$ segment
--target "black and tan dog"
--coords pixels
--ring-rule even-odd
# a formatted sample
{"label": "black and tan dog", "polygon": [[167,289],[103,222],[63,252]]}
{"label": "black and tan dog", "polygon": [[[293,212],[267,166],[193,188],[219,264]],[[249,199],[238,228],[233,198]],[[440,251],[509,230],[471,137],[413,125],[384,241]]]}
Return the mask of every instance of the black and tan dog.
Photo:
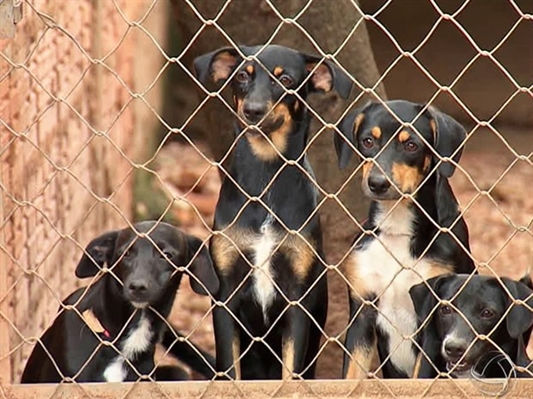
{"label": "black and tan dog", "polygon": [[[352,81],[331,63],[275,44],[264,47],[223,48],[195,59],[195,70],[200,80],[219,82],[230,78],[235,110],[238,116],[235,130],[237,137],[233,163],[223,183],[215,213],[214,234],[209,248],[220,280],[220,291],[216,298],[225,305],[216,307],[214,314],[217,370],[227,378],[258,379],[290,378],[297,374],[311,379],[314,375],[314,363],[327,313],[327,286],[322,250],[320,221],[316,211],[317,193],[311,178],[313,173],[304,152],[307,141],[310,118],[306,105],[302,102],[311,91],[329,92],[335,89],[343,97],[348,97]],[[245,61],[240,55],[256,55],[256,59]]]}
{"label": "black and tan dog", "polygon": [[[528,377],[533,376],[533,365],[526,353],[526,344],[529,339],[533,322],[533,294],[530,277],[517,281],[502,277],[500,282],[496,277],[477,275],[447,275],[434,278],[412,287],[410,292],[421,328],[419,340],[422,350],[418,378],[434,378],[440,372],[449,372],[451,376],[456,378],[475,377],[487,378]],[[524,304],[514,304],[515,300],[521,300]],[[516,366],[522,367],[521,371]]]}
{"label": "black and tan dog", "polygon": [[[341,168],[347,164],[354,150],[348,143],[352,143],[364,159],[362,184],[364,193],[372,199],[368,218],[363,227],[367,232],[356,238],[352,252],[343,264],[349,285],[351,324],[347,332],[343,373],[346,378],[361,378],[369,371],[376,343],[384,377],[399,378],[412,376],[417,352],[410,339],[416,330],[416,314],[409,295],[409,288],[425,279],[451,272],[467,273],[475,269],[469,254],[468,231],[448,181],[461,155],[461,145],[466,136],[464,128],[452,118],[432,108],[423,112],[423,106],[400,100],[383,103],[371,103],[347,115],[339,126],[343,134],[334,138]],[[449,157],[453,162],[439,162],[441,157]],[[447,229],[439,232],[439,226]]]}
{"label": "black and tan dog", "polygon": [[161,342],[172,354],[195,370],[211,378],[214,374],[212,357],[189,343],[176,339],[178,335],[173,329],[169,329],[165,321],[171,310],[183,273],[178,267],[186,267],[193,289],[200,294],[215,293],[218,289],[218,281],[207,249],[199,239],[185,234],[167,223],[150,221],[135,224],[134,229],[130,228],[108,232],[96,238],[89,243],[76,269],[76,276],[80,278],[94,277],[105,267],[111,269],[88,287],[78,289],[63,302],[66,308],[62,310],[35,347],[26,365],[21,379],[21,383],[45,383],[60,382],[65,378],[81,382],[112,382],[135,381],[143,377],[151,376],[156,379],[184,379],[184,371],[177,367],[167,366],[155,369],[154,358],[156,343]]}

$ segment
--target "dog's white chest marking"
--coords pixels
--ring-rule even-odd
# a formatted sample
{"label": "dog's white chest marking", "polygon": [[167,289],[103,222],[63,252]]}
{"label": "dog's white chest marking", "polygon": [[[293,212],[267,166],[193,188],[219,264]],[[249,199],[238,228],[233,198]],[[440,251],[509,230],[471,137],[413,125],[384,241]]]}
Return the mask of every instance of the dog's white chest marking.
{"label": "dog's white chest marking", "polygon": [[131,362],[135,359],[136,355],[146,351],[150,347],[152,338],[154,333],[151,328],[151,324],[144,314],[142,315],[136,328],[132,330],[122,344],[118,348],[122,355],[118,355],[104,371],[104,379],[108,382],[123,382],[127,375],[127,371],[124,365],[126,359]]}
{"label": "dog's white chest marking", "polygon": [[273,252],[279,244],[278,238],[272,229],[271,225],[273,217],[269,214],[265,220],[261,227],[261,233],[256,240],[253,246],[254,262],[255,269],[252,274],[253,278],[253,287],[256,300],[261,307],[263,312],[264,323],[268,323],[267,312],[274,298],[276,291],[273,281],[273,274],[271,261]]}
{"label": "dog's white chest marking", "polygon": [[410,244],[413,226],[413,214],[409,208],[400,204],[389,215],[385,213],[378,216],[378,225],[381,231],[377,239],[372,240],[367,246],[355,252],[357,270],[356,274],[365,282],[366,288],[377,296],[379,313],[377,319],[377,326],[389,339],[389,346],[390,358],[395,367],[411,376],[416,362],[411,339],[416,330],[417,320],[413,305],[408,291],[412,286],[422,282],[422,278],[432,277],[430,262],[423,258],[418,261],[410,254]]}

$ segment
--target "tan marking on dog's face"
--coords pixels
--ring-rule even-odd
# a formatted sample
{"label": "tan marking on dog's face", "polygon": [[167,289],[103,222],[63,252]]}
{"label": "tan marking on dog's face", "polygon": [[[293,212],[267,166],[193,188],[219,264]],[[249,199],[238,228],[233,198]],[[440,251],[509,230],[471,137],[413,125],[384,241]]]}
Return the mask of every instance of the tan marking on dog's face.
{"label": "tan marking on dog's face", "polygon": [[231,73],[237,62],[237,58],[233,55],[228,52],[220,52],[216,57],[213,62],[211,66],[211,76],[214,82],[227,79]]}
{"label": "tan marking on dog's face", "polygon": [[294,370],[294,357],[295,353],[294,346],[294,342],[292,339],[284,338],[282,345],[282,362],[283,360],[282,379],[284,380],[288,380],[292,379]]}
{"label": "tan marking on dog's face", "polygon": [[301,237],[297,235],[288,235],[282,244],[280,250],[288,259],[297,278],[302,281],[307,277],[315,260],[315,254],[313,249],[317,244],[309,237]]}
{"label": "tan marking on dog's face", "polygon": [[404,130],[400,132],[398,137],[399,141],[403,143],[409,140],[410,138],[410,133]]}
{"label": "tan marking on dog's face", "polygon": [[395,163],[392,166],[392,174],[393,180],[396,185],[402,193],[410,194],[414,192],[419,185],[423,179],[423,175],[422,175],[417,167],[409,166],[405,164]]}
{"label": "tan marking on dog's face", "polygon": [[251,248],[254,243],[254,235],[249,231],[235,227],[231,227],[223,231],[225,235],[221,234],[213,235],[210,242],[210,250],[214,266],[217,271],[222,274],[228,274],[231,270],[234,264],[240,256],[239,249],[242,253]]}
{"label": "tan marking on dog's face", "polygon": [[431,166],[431,155],[426,155],[424,159],[423,169],[424,173],[427,173],[429,170]]}
{"label": "tan marking on dog's face", "polygon": [[[242,98],[235,96],[234,95],[234,99],[235,109],[237,113],[240,117],[241,119],[246,120],[244,116],[243,110],[243,106],[244,102],[243,98]],[[244,128],[245,127],[245,123],[244,123],[239,120],[238,119],[238,124]]]}
{"label": "tan marking on dog's face", "polygon": [[274,76],[279,77],[283,73],[284,69],[282,67],[278,66],[276,66],[273,71]]}
{"label": "tan marking on dog's face", "polygon": [[353,138],[356,139],[356,136],[360,126],[364,119],[364,115],[365,116],[362,112],[361,114],[357,115],[357,117],[355,118],[353,130]]}
{"label": "tan marking on dog's face", "polygon": [[294,103],[294,106],[293,106],[295,113],[299,108],[300,104],[299,101],[296,100]]}
{"label": "tan marking on dog's face", "polygon": [[241,376],[240,357],[241,356],[240,349],[240,339],[238,334],[237,332],[233,338],[232,347],[233,363],[235,371],[235,379],[237,380],[241,380]]}
{"label": "tan marking on dog's face", "polygon": [[365,182],[368,178],[369,174],[371,171],[374,165],[375,164],[371,161],[364,161],[362,168],[363,175],[363,179]]}
{"label": "tan marking on dog's face", "polygon": [[356,348],[352,354],[350,359],[346,376],[346,379],[356,380],[360,380],[366,378],[368,373],[371,369],[372,362],[376,354],[375,336],[373,340],[374,341],[373,345],[369,347]]}
{"label": "tan marking on dog's face", "polygon": [[256,157],[266,162],[272,161],[278,157],[278,152],[282,154],[286,151],[288,135],[292,129],[293,125],[293,121],[289,111],[286,105],[282,103],[276,106],[270,113],[265,122],[267,125],[270,120],[275,121],[282,119],[283,121],[282,125],[276,130],[272,132],[265,131],[272,143],[265,139],[264,135],[262,134],[251,136],[246,136],[249,141],[252,151]]}
{"label": "tan marking on dog's face", "polygon": [[243,99],[236,96],[234,96],[234,102],[237,113],[242,117],[243,115]]}
{"label": "tan marking on dog's face", "polygon": [[245,69],[248,74],[251,75],[254,73],[254,66],[252,64],[248,64],[250,65],[247,65]]}
{"label": "tan marking on dog's face", "polygon": [[381,130],[379,126],[376,126],[371,129],[371,133],[374,138],[378,140],[380,139],[382,134]]}

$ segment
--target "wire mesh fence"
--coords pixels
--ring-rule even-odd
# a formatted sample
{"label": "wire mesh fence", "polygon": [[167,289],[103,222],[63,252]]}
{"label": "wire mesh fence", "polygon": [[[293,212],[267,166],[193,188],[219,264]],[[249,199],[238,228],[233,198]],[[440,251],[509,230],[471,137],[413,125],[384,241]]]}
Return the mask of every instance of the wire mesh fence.
{"label": "wire mesh fence", "polygon": [[[4,387],[2,392],[18,397],[36,393],[42,397],[211,397],[231,396],[294,397],[349,397],[357,395],[401,397],[524,395],[530,382],[516,382],[515,377],[531,377],[532,284],[528,278],[533,260],[533,206],[529,181],[533,174],[532,104],[532,12],[527,2],[501,1],[491,10],[474,1],[410,3],[402,17],[416,16],[427,29],[408,44],[386,14],[399,11],[397,2],[257,1],[128,0],[4,2],[24,10],[12,39],[0,39],[2,267],[0,271],[0,381],[18,383],[65,382],[55,387]],[[453,73],[429,61],[429,53],[452,59],[448,44],[458,34],[468,48],[468,55],[454,53]],[[489,41],[473,22],[481,13],[500,22]],[[407,63],[417,71],[415,75],[392,79]],[[117,386],[86,386],[83,382],[134,382]],[[497,100],[483,106],[483,94],[497,93]],[[191,379],[208,380],[171,385],[160,382]],[[493,72],[472,78],[480,64]],[[415,102],[387,101],[390,96]],[[410,88],[409,77],[422,85]],[[274,379],[269,383],[240,382]],[[329,377],[340,381],[311,381]]]}

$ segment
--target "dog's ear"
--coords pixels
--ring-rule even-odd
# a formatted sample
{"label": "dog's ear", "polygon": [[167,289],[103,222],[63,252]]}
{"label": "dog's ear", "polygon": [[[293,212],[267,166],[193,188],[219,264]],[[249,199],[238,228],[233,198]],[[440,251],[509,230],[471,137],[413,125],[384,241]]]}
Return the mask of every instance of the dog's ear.
{"label": "dog's ear", "polygon": [[236,48],[232,47],[225,47],[198,57],[193,61],[195,76],[204,84],[206,84],[209,78],[215,83],[219,83],[226,80],[230,76],[234,69],[243,60]]}
{"label": "dog's ear", "polygon": [[313,55],[303,54],[308,72],[312,73],[312,75],[309,79],[312,91],[325,92],[329,92],[335,89],[341,98],[346,99],[349,97],[353,84],[351,78],[340,68],[333,62],[329,60],[325,60],[321,62],[322,57]]}
{"label": "dog's ear", "polygon": [[[437,305],[440,299],[440,288],[443,284],[452,275],[444,275],[432,278],[414,286],[409,290],[409,294],[413,303],[418,320],[420,324],[423,324]],[[432,293],[430,287],[433,291]]]}
{"label": "dog's ear", "polygon": [[[439,111],[433,107],[429,107],[427,111],[430,117],[430,125],[433,133],[434,141],[434,147],[437,153],[442,157],[450,157],[454,155],[452,159],[457,164],[461,157],[463,149],[462,144],[466,137],[466,131],[462,125],[450,116]],[[447,178],[451,177],[455,170],[455,164],[448,162],[441,162],[438,168],[439,173],[443,176]],[[439,161],[438,157],[435,157],[437,162]]]}
{"label": "dog's ear", "polygon": [[[461,211],[458,201],[454,195],[448,179],[447,179],[437,174],[435,193],[436,191],[435,202],[437,213],[437,219],[436,221],[441,228],[449,228],[453,225],[453,233],[461,242],[466,243],[468,242],[468,230],[462,219],[458,221],[456,220],[460,217]],[[441,233],[441,236],[445,236],[448,234]]]}
{"label": "dog's ear", "polygon": [[76,268],[75,273],[76,277],[81,278],[94,277],[106,263],[109,265],[111,264],[119,231],[114,231],[108,232],[92,240],[86,247],[83,255]]}
{"label": "dog's ear", "polygon": [[531,289],[533,290],[533,282],[529,273],[526,273],[524,276],[519,279],[519,282],[525,285]]}
{"label": "dog's ear", "polygon": [[357,135],[361,125],[365,118],[365,113],[369,107],[374,103],[370,102],[348,113],[340,122],[337,127],[341,134],[335,131],[334,142],[338,160],[338,165],[340,169],[344,169],[349,162],[354,152],[350,145],[347,143],[352,143],[357,149],[358,143]]}
{"label": "dog's ear", "polygon": [[533,312],[527,307],[523,305],[514,304],[514,299],[523,300],[529,307],[533,307],[533,290],[520,282],[506,278],[502,278],[502,281],[509,291],[513,298],[507,296],[508,306],[513,306],[507,315],[506,324],[508,332],[511,338],[517,339],[529,329],[533,324]]}
{"label": "dog's ear", "polygon": [[203,295],[214,295],[218,292],[219,286],[219,280],[214,268],[208,249],[200,239],[192,236],[187,236],[187,240],[189,248],[189,263],[192,259],[188,271],[190,277],[191,288],[197,293]]}

